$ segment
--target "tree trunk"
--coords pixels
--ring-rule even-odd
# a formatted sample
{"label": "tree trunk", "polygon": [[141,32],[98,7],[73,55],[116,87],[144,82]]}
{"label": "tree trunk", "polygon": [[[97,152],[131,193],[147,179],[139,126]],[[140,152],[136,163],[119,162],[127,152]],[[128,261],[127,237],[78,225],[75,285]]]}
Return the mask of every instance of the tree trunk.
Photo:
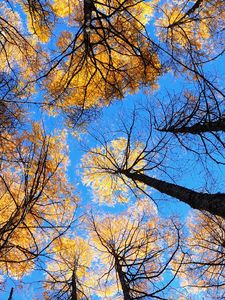
{"label": "tree trunk", "polygon": [[162,131],[163,131],[175,133],[185,133],[198,134],[206,132],[213,132],[224,131],[225,133],[225,119],[219,119],[219,120],[212,122],[206,122],[202,124],[197,124],[190,126],[185,126],[178,128],[176,128],[172,126],[165,129],[159,130]]}
{"label": "tree trunk", "polygon": [[197,192],[187,188],[150,177],[148,175],[142,174],[132,173],[127,171],[120,172],[132,180],[141,182],[157,190],[162,193],[166,194],[179,200],[191,206],[192,208],[206,211],[214,215],[217,215],[225,218],[225,194],[221,193],[212,194]]}
{"label": "tree trunk", "polygon": [[78,300],[77,295],[77,291],[76,280],[76,276],[75,271],[73,271],[72,278],[72,289],[71,296],[71,300]]}
{"label": "tree trunk", "polygon": [[124,300],[132,300],[132,298],[130,296],[129,291],[129,287],[127,283],[126,282],[124,275],[124,273],[120,264],[119,263],[119,262],[116,258],[115,260],[115,265],[116,271],[118,275],[122,289],[123,293]]}
{"label": "tree trunk", "polygon": [[14,289],[13,286],[10,291],[10,294],[8,300],[12,300],[13,298],[12,299],[13,295]]}
{"label": "tree trunk", "polygon": [[92,17],[92,13],[95,7],[94,8],[93,0],[84,0],[84,39],[86,51],[86,55],[87,53],[88,55],[91,50],[90,45],[90,34]]}

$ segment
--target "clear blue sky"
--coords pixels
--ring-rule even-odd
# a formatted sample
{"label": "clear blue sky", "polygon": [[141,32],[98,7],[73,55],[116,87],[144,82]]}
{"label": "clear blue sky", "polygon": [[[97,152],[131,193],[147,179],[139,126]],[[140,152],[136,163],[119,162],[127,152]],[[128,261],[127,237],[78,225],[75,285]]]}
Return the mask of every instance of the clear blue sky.
{"label": "clear blue sky", "polygon": [[[118,116],[124,110],[132,109],[134,106],[144,102],[151,102],[152,96],[166,97],[168,91],[177,93],[183,89],[182,81],[168,74],[159,80],[159,90],[153,95],[146,95],[142,90],[133,95],[127,95],[123,101],[117,101],[109,107],[104,109],[102,117],[93,122],[92,126],[99,130],[105,126],[114,128],[117,124]],[[176,178],[178,184],[191,188],[200,189],[205,186],[205,180],[210,173],[200,165],[190,152],[185,151],[178,144],[174,146],[174,153],[178,152],[178,156],[170,159],[174,166],[174,171],[168,170],[171,176]],[[80,210],[85,209],[85,206],[90,203],[97,208],[97,204],[92,203],[93,195],[91,190],[84,187],[81,182],[79,174],[80,168],[80,160],[83,153],[79,141],[68,131],[68,139],[70,163],[68,170],[68,175],[71,181],[77,188],[81,195]],[[189,207],[175,199],[169,199],[156,191],[152,191],[153,199],[161,198],[158,202],[160,214],[168,216],[177,214],[184,220],[190,211]],[[30,106],[31,119],[36,120],[42,119],[47,132],[51,132],[55,129],[62,129],[64,125],[61,117],[50,117],[36,107]],[[214,182],[210,179],[211,184],[207,187],[213,192],[223,192],[224,184],[225,166],[216,165],[210,161],[207,164],[208,169],[213,171]],[[20,290],[17,286],[14,295],[13,300],[29,300],[35,293],[34,287],[27,285]],[[113,208],[112,207],[102,206],[101,209],[108,213],[108,211],[117,213],[121,210],[126,208],[126,205],[118,205]],[[13,282],[9,281],[7,286],[6,293],[0,293],[0,300],[6,300],[8,299],[11,286],[15,286]],[[42,279],[40,273],[35,273],[30,277],[24,278],[24,282]],[[225,59],[221,57],[221,61],[217,65],[217,72],[222,72],[225,64]],[[82,135],[81,138],[91,147],[94,145],[87,135]],[[39,99],[40,94],[36,94],[35,98]],[[200,296],[196,296],[196,300],[203,298]],[[213,67],[210,65],[209,70]]]}

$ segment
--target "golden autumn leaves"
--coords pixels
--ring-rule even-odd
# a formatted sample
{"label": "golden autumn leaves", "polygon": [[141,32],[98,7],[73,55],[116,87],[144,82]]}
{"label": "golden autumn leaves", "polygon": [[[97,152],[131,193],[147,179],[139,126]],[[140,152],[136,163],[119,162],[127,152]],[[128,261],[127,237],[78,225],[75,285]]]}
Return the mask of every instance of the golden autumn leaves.
{"label": "golden autumn leaves", "polygon": [[0,140],[2,152],[0,168],[0,184],[1,188],[0,203],[0,263],[2,272],[16,278],[20,278],[34,269],[33,260],[43,252],[50,243],[64,232],[73,220],[73,216],[77,203],[77,199],[73,194],[73,188],[68,182],[65,174],[66,166],[66,156],[65,135],[62,131],[60,136],[47,136],[38,123],[34,123],[31,131],[25,131],[21,134],[15,132],[12,134],[2,134]]}
{"label": "golden autumn leaves", "polygon": [[[125,167],[129,169],[134,165],[136,169],[142,168],[145,164],[142,151],[144,146],[140,143],[136,143],[133,149],[128,149],[127,139],[123,138],[119,138],[114,140],[105,147],[93,149],[82,158],[82,168],[84,169],[83,176],[83,183],[88,186],[91,186],[98,201],[112,204],[118,201],[121,202],[129,202],[129,193],[132,188],[135,189],[135,185],[130,179],[129,184],[125,184],[123,175],[119,176],[117,170]],[[126,157],[129,150],[129,158]],[[146,188],[142,186],[144,190]]]}
{"label": "golden autumn leaves", "polygon": [[113,100],[122,98],[128,93],[133,93],[142,85],[146,85],[154,87],[157,78],[160,73],[160,63],[156,52],[151,44],[143,34],[144,28],[153,10],[153,3],[149,2],[139,2],[133,1],[125,2],[121,2],[114,1],[109,6],[107,2],[93,4],[94,6],[90,18],[88,28],[84,21],[82,3],[72,2],[68,8],[68,2],[55,2],[53,6],[58,16],[70,21],[69,22],[71,29],[62,33],[58,40],[58,45],[64,53],[60,58],[60,62],[57,66],[49,75],[47,79],[47,87],[53,100],[58,99],[56,103],[63,107],[72,107],[77,105],[86,109],[97,106],[101,107],[110,104]]}
{"label": "golden autumn leaves", "polygon": [[[215,27],[219,33],[223,25],[223,1],[217,1],[213,3],[209,1],[185,1],[165,3],[161,6],[157,1],[140,2],[133,0],[125,1],[93,2],[88,9],[88,1],[33,1],[31,6],[27,0],[12,1],[13,6],[19,5],[27,17],[25,25],[19,14],[4,2],[0,6],[4,16],[0,20],[2,44],[1,42],[0,59],[4,72],[12,73],[16,64],[20,70],[19,86],[34,92],[34,82],[37,78],[42,79],[42,87],[45,91],[45,107],[53,114],[63,110],[67,111],[79,108],[86,110],[97,107],[101,108],[108,105],[114,100],[123,98],[129,93],[133,93],[143,86],[146,86],[153,90],[157,87],[157,80],[165,71],[164,64],[159,55],[164,43],[168,44],[170,49],[186,54],[194,49],[201,52],[201,56],[207,56],[211,50],[205,44],[213,38]],[[159,40],[149,36],[146,30],[150,22],[154,23]],[[57,30],[56,44],[51,52],[47,51],[44,44],[48,45],[54,37],[54,30]],[[203,52],[203,46],[208,49],[208,54]],[[219,12],[219,17],[214,16]]]}
{"label": "golden autumn leaves", "polygon": [[[89,109],[96,106],[102,107],[109,104],[116,99],[121,99],[128,93],[132,93],[138,90],[141,85],[156,87],[156,81],[161,72],[161,68],[157,52],[151,42],[144,36],[144,28],[154,10],[154,2],[138,2],[134,1],[124,2],[115,2],[108,6],[108,2],[96,3],[90,15],[89,25],[85,24],[83,11],[86,3],[74,1],[56,1],[51,4],[47,1],[34,1],[31,6],[28,1],[15,1],[14,5],[20,5],[27,18],[27,28],[24,28],[24,23],[20,15],[5,4],[1,4],[1,9],[5,17],[0,19],[0,26],[4,28],[1,34],[3,41],[1,45],[0,61],[4,72],[13,74],[15,66],[19,67],[21,76],[18,82],[20,87],[34,92],[35,81],[38,77],[43,79],[43,88],[47,90],[46,99],[49,104],[45,107],[52,113],[56,113],[60,109],[77,108]],[[60,29],[53,55],[47,52],[43,43],[48,44],[53,35],[54,28],[58,22],[64,22]]]}
{"label": "golden autumn leaves", "polygon": [[[174,255],[178,250],[178,243],[176,237],[176,229],[171,221],[167,221],[161,222],[158,217],[155,208],[149,200],[137,201],[136,204],[117,216],[113,215],[105,214],[98,216],[89,215],[84,222],[86,230],[86,240],[80,237],[72,238],[61,238],[53,244],[53,254],[52,261],[48,265],[48,272],[45,287],[47,290],[45,294],[45,299],[50,299],[53,297],[65,295],[69,298],[75,288],[77,289],[77,298],[82,300],[82,296],[90,299],[93,295],[97,296],[101,299],[123,299],[123,281],[118,280],[118,276],[127,276],[126,282],[131,294],[138,296],[144,295],[146,290],[150,293],[154,293],[162,280],[162,276],[167,269],[164,264],[165,260],[168,262],[168,269],[171,265]],[[133,276],[133,280],[129,282],[128,278]],[[120,268],[124,271],[120,274]]]}
{"label": "golden autumn leaves", "polygon": [[[223,28],[224,12],[224,5],[223,1],[203,1],[199,0],[190,2],[184,1],[166,3],[162,6],[161,10],[163,14],[163,18],[159,19],[155,25],[159,26],[158,33],[159,37],[166,41],[167,40],[170,46],[181,50],[193,47],[197,50],[202,50],[202,48],[213,51],[213,47],[208,45],[208,41],[215,35],[215,30],[219,31]],[[215,14],[217,14],[217,18]]]}
{"label": "golden autumn leaves", "polygon": [[[196,265],[210,264],[208,244],[216,238],[216,254],[211,256],[215,265],[204,269],[201,283],[205,284],[209,279],[214,283],[220,276],[221,269],[216,267],[223,255],[223,240],[216,228],[224,228],[221,218],[211,219],[207,216],[199,216],[195,221],[195,227],[190,220],[191,234],[187,242],[190,246],[197,240],[202,241],[196,246],[196,251],[187,258],[180,249],[180,229],[175,222],[160,222],[154,207],[141,197],[140,191],[147,195],[146,185],[125,177],[123,172],[130,170],[145,175],[147,151],[144,144],[138,140],[130,144],[122,137],[115,138],[105,147],[96,147],[84,156],[82,161],[83,183],[93,189],[95,199],[102,203],[128,203],[131,191],[140,198],[133,207],[118,215],[90,216],[84,222],[88,238],[80,237],[77,233],[64,235],[73,223],[78,200],[66,176],[68,159],[65,130],[49,136],[38,123],[33,123],[30,129],[23,132],[17,129],[15,123],[21,122],[25,113],[20,106],[14,108],[12,103],[34,99],[35,90],[42,93],[43,99],[38,99],[43,108],[54,114],[60,111],[100,109],[117,99],[121,99],[145,86],[152,90],[157,89],[157,81],[164,72],[172,69],[171,65],[165,65],[164,53],[170,57],[176,53],[175,65],[180,60],[184,71],[188,65],[182,65],[194,57],[208,58],[213,52],[217,34],[221,32],[224,25],[224,1],[171,1],[162,5],[155,1],[138,1],[134,0],[120,1],[37,1],[17,0],[1,2],[0,32],[1,98],[6,104],[1,104],[0,159],[0,266],[3,274],[19,279],[33,270],[36,258],[45,255],[46,290],[45,297],[51,299],[51,291],[60,295],[76,293],[79,300],[85,295],[95,294],[104,299],[122,299],[121,292],[139,296],[154,296],[163,288],[163,274],[168,268],[173,280],[177,274],[193,274],[200,279],[199,272],[188,267],[194,261],[189,259],[194,257]],[[150,171],[162,164],[156,149]],[[186,93],[188,100],[194,105],[197,101],[194,93]],[[187,266],[180,266],[184,256]],[[134,278],[129,282],[123,273]],[[201,255],[201,262],[195,260],[197,255]],[[138,271],[145,274],[140,280]],[[148,30],[152,24],[156,31]],[[205,241],[200,240],[205,235]]]}

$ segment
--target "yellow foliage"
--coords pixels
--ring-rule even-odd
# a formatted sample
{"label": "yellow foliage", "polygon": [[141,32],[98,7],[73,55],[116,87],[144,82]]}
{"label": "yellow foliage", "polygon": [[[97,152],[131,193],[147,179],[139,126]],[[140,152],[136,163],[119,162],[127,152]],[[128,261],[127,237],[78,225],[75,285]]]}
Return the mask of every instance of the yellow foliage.
{"label": "yellow foliage", "polygon": [[[127,149],[127,142],[125,138],[119,138],[114,140],[105,147],[93,149],[82,158],[83,177],[82,179],[84,184],[92,188],[98,201],[112,204],[116,201],[123,202],[127,202],[128,200],[130,190],[128,186],[135,188],[135,184],[129,179],[125,179],[122,174],[118,176],[118,169],[120,169],[133,167],[134,170],[141,170],[145,163],[142,152],[144,146],[140,143],[136,143],[135,147],[131,149]],[[140,185],[143,189],[147,188],[143,185]],[[125,180],[129,184],[124,184]]]}
{"label": "yellow foliage", "polygon": [[20,135],[16,132],[12,135],[7,134],[1,141],[0,147],[3,154],[1,164],[0,187],[0,250],[1,270],[11,276],[18,278],[31,271],[33,266],[33,261],[42,249],[53,239],[59,235],[61,226],[65,231],[65,227],[72,219],[76,206],[77,198],[73,196],[73,188],[68,182],[66,176],[67,155],[66,136],[65,132],[51,137],[46,136],[39,124],[33,123],[33,131],[25,131]]}
{"label": "yellow foliage", "polygon": [[26,24],[30,33],[35,35],[38,39],[40,41],[44,43],[48,42],[48,41],[52,34],[52,29],[54,25],[53,18],[53,12],[51,6],[48,1],[37,1],[19,0],[15,0],[21,7],[24,13],[26,14],[27,18],[27,24]]}
{"label": "yellow foliage", "polygon": [[73,239],[65,237],[63,237],[56,240],[52,245],[51,253],[52,252],[54,253],[52,262],[49,262],[47,266],[48,274],[46,278],[45,288],[47,294],[51,294],[52,291],[56,292],[60,290],[60,293],[68,293],[69,295],[69,290],[72,289],[71,284],[72,277],[76,278],[77,292],[76,290],[78,299],[82,299],[82,295],[81,291],[82,287],[81,282],[87,286],[88,270],[91,265],[93,257],[92,250],[86,241],[80,237],[77,237]]}
{"label": "yellow foliage", "polygon": [[[144,36],[142,32],[149,19],[153,13],[154,1],[150,2],[139,2],[135,0],[130,0],[122,3],[117,1],[111,2],[96,3],[96,10],[110,16],[110,26],[104,19],[102,20],[103,28],[99,27],[98,21],[93,21],[97,27],[87,34],[84,30],[74,39],[70,31],[63,31],[58,40],[58,46],[70,52],[62,61],[58,67],[51,72],[45,82],[50,94],[50,100],[53,99],[59,108],[78,106],[88,109],[96,105],[100,107],[110,104],[112,100],[122,98],[128,93],[135,93],[141,85],[148,85],[156,89],[156,80],[160,73],[160,63],[158,57],[151,44]],[[56,13],[62,17],[69,17],[74,21],[76,26],[82,26],[84,18],[80,2],[74,1],[55,1],[53,6]],[[68,45],[72,45],[73,49]]]}
{"label": "yellow foliage", "polygon": [[87,242],[80,237],[77,237],[73,239],[63,237],[56,240],[53,245],[54,258],[54,262],[48,265],[48,270],[51,272],[55,272],[57,271],[66,273],[66,278],[68,279],[72,277],[72,273],[76,268],[76,276],[80,279],[85,276],[88,267],[90,267],[92,260],[92,251]]}
{"label": "yellow foliage", "polygon": [[[160,222],[150,200],[144,199],[142,208],[140,205],[141,199],[129,209],[123,213],[118,215],[107,215],[96,217],[91,217],[89,221],[90,240],[96,252],[96,256],[100,261],[103,266],[99,271],[99,289],[96,290],[96,294],[103,299],[120,299],[115,296],[121,293],[122,288],[118,273],[119,266],[122,266],[123,274],[129,274],[127,278],[132,278],[133,273],[132,289],[135,289],[138,295],[147,290],[149,293],[151,289],[147,277],[157,273],[160,265],[163,259],[163,249],[167,249],[169,255],[170,249],[177,243],[171,242],[170,238],[174,239],[174,232],[171,226],[165,222]],[[158,276],[151,278],[152,282],[159,282],[163,279],[160,273]]]}
{"label": "yellow foliage", "polygon": [[4,3],[0,3],[0,12],[5,17],[0,19],[0,27],[5,29],[1,31],[0,61],[2,71],[10,73],[16,66],[20,68],[20,73],[22,80],[17,82],[21,82],[21,89],[24,84],[24,80],[30,79],[34,77],[36,73],[40,66],[41,57],[38,57],[38,48],[34,46],[34,42],[32,38],[25,35],[24,36],[22,23],[20,15],[9,7]]}
{"label": "yellow foliage", "polygon": [[224,267],[225,249],[224,244],[225,222],[223,218],[214,215],[214,216],[207,213],[198,213],[194,212],[188,219],[188,224],[190,231],[190,235],[187,241],[187,254],[185,257],[184,263],[181,267],[179,274],[181,280],[182,286],[192,286],[188,288],[192,294],[200,292],[204,287],[208,287],[208,291],[215,289],[217,292],[217,284],[223,280],[224,274]]}
{"label": "yellow foliage", "polygon": [[[152,249],[156,249],[155,238],[153,235],[154,229],[156,225],[150,227],[151,233],[152,234],[148,234],[147,231],[149,224],[148,222],[144,227],[142,223],[141,225],[139,220],[130,220],[128,216],[121,216],[117,217],[109,216],[98,222],[94,223],[97,228],[98,234],[95,232],[91,233],[92,239],[94,243],[98,250],[102,253],[101,260],[107,265],[111,260],[111,253],[107,253],[104,248],[108,245],[110,245],[117,251],[122,255],[123,251],[127,250],[126,254],[129,258],[129,260],[135,260],[137,256],[136,250],[139,249],[138,254],[138,258],[140,259],[145,257],[146,253],[149,253]],[[151,225],[157,222],[156,218]],[[131,249],[128,251],[127,247]]]}
{"label": "yellow foliage", "polygon": [[158,27],[158,35],[163,41],[167,41],[173,48],[177,47],[181,49],[190,51],[193,46],[197,50],[204,50],[206,56],[208,51],[212,52],[213,48],[213,37],[214,33],[224,26],[224,1],[203,1],[194,9],[196,1],[189,0],[189,1],[172,1],[164,3],[161,10],[162,15],[155,23]]}
{"label": "yellow foliage", "polygon": [[64,0],[58,1],[60,0],[54,0],[52,5],[53,9],[57,16],[64,18],[69,17],[69,24],[74,25],[82,25],[83,17],[83,5],[82,1],[76,0],[67,1],[69,0]]}

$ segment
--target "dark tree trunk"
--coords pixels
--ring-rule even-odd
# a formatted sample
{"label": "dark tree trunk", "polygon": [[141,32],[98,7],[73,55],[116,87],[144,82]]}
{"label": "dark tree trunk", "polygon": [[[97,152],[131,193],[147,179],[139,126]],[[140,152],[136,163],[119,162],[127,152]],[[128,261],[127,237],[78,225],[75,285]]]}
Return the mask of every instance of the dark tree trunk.
{"label": "dark tree trunk", "polygon": [[8,300],[12,300],[13,298],[12,299],[13,295],[14,288],[12,286]]}
{"label": "dark tree trunk", "polygon": [[118,275],[122,289],[123,293],[124,300],[132,300],[132,298],[130,296],[129,286],[126,281],[125,278],[124,273],[122,269],[122,266],[120,265],[118,260],[116,258],[115,261],[115,265],[116,271]]}
{"label": "dark tree trunk", "polygon": [[93,0],[84,0],[84,39],[86,50],[86,54],[89,54],[90,50],[91,52],[90,45],[90,34],[92,17],[92,13],[95,8],[94,5]]}
{"label": "dark tree trunk", "polygon": [[76,280],[76,276],[75,271],[73,271],[72,278],[72,289],[71,296],[71,300],[78,300],[77,295],[77,289]]}
{"label": "dark tree trunk", "polygon": [[175,22],[168,26],[168,28],[172,28],[178,25],[178,26],[182,24],[183,20],[185,20],[185,18],[195,12],[195,10],[196,10],[200,7],[201,3],[205,0],[197,0],[191,8],[176,22]]}
{"label": "dark tree trunk", "polygon": [[187,188],[174,184],[154,178],[148,176],[144,174],[130,173],[132,172],[127,171],[120,172],[132,180],[141,182],[157,190],[162,193],[166,194],[179,200],[191,206],[192,208],[206,211],[214,215],[217,215],[225,218],[225,194],[220,193],[212,194],[197,192]]}
{"label": "dark tree trunk", "polygon": [[172,126],[165,129],[161,129],[160,131],[163,131],[175,133],[183,133],[198,134],[206,132],[213,132],[224,131],[225,133],[225,119],[219,119],[219,120],[212,122],[206,122],[202,124],[197,124],[190,126],[185,126],[178,128]]}
{"label": "dark tree trunk", "polygon": [[93,0],[84,0],[84,22],[85,26],[90,27],[92,16],[92,11],[93,11],[95,7],[94,6]]}

